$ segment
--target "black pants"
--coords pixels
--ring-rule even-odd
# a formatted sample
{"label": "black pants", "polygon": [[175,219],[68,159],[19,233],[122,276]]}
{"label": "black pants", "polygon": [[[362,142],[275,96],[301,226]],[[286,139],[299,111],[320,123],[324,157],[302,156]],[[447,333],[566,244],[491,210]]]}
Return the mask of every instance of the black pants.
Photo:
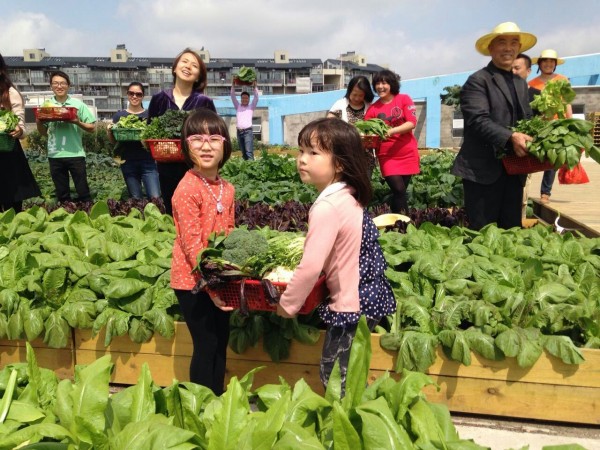
{"label": "black pants", "polygon": [[[325,335],[320,364],[320,379],[324,387],[327,388],[328,381],[336,361],[339,360],[340,373],[341,379],[341,396],[345,396],[345,385],[351,347],[357,328],[358,324],[349,324],[343,327],[335,326],[327,326]],[[372,331],[381,319],[375,319],[367,318],[367,322],[368,328]]]}
{"label": "black pants", "polygon": [[229,336],[229,323],[230,313],[223,311],[216,307],[206,292],[194,294],[186,290],[175,290],[176,295],[183,315],[190,332],[193,344],[193,351],[190,369],[190,381],[208,387],[217,395],[221,395],[224,390],[224,384],[226,360],[226,354]]}
{"label": "black pants", "polygon": [[90,191],[87,179],[86,162],[85,157],[70,157],[66,158],[49,158],[50,173],[56,190],[56,196],[59,202],[67,201],[71,201],[69,174],[71,176],[78,196],[77,201],[91,201]]}
{"label": "black pants", "polygon": [[503,173],[498,180],[491,184],[486,185],[463,179],[465,207],[470,229],[478,230],[489,223],[496,223],[499,228],[507,229],[522,226],[522,215],[521,211],[523,196],[524,177]]}
{"label": "black pants", "polygon": [[162,162],[157,162],[156,166],[159,174],[160,189],[164,204],[166,213],[172,216],[172,205],[171,200],[177,186],[189,168],[187,164],[183,162],[168,163]]}

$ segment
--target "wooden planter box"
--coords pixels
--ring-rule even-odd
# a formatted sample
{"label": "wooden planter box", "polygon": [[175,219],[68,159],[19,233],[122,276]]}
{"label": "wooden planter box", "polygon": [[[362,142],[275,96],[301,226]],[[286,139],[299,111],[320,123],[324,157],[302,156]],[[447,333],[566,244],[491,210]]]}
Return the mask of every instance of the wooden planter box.
{"label": "wooden planter box", "polygon": [[[429,401],[446,403],[451,411],[478,414],[591,424],[600,424],[600,350],[581,350],[587,362],[580,365],[567,365],[545,353],[532,368],[520,369],[512,357],[502,361],[488,361],[473,354],[471,367],[448,360],[439,349],[437,362],[427,372],[440,387],[439,393],[433,386],[426,387],[425,392]],[[192,348],[191,339],[185,323],[177,323],[175,338],[170,340],[157,336],[145,344],[133,344],[127,336],[113,339],[110,347],[104,348],[104,334],[92,339],[90,330],[75,330],[75,364],[87,364],[109,352],[115,365],[112,382],[122,384],[133,384],[137,382],[141,366],[145,361],[149,364],[153,379],[160,386],[170,385],[174,379],[187,381]],[[279,363],[272,362],[260,344],[241,355],[228,351],[227,376],[242,376],[255,367],[266,366],[255,375],[254,388],[270,382],[278,385],[280,375],[292,385],[302,377],[317,393],[324,393],[319,378],[319,363],[324,333],[314,347],[293,342],[289,359]],[[395,365],[395,353],[380,348],[378,334],[372,334],[372,353],[370,382],[389,371],[395,379],[400,377],[392,371]]]}
{"label": "wooden planter box", "polygon": [[[34,350],[37,362],[39,367],[54,370],[58,377],[62,379],[73,378],[74,374],[75,358],[72,338],[67,341],[67,347],[58,349],[48,347],[39,337],[30,343]],[[0,368],[12,363],[26,362],[26,340],[12,340],[0,339]]]}
{"label": "wooden planter box", "polygon": [[143,363],[148,363],[154,382],[159,385],[164,386],[170,385],[174,379],[186,382],[189,378],[189,369],[192,352],[192,341],[185,323],[176,323],[174,339],[167,339],[157,334],[148,342],[141,344],[133,343],[127,335],[113,338],[110,346],[104,347],[105,335],[104,331],[92,339],[92,329],[78,330],[74,331],[75,364],[89,364],[104,355],[110,354],[112,361],[115,365],[111,378],[112,382],[118,384],[133,384],[137,383]]}

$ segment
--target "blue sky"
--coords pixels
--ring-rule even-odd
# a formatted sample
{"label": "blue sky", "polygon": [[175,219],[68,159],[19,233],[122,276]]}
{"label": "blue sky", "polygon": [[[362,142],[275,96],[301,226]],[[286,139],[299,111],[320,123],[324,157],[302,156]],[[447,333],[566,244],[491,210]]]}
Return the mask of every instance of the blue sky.
{"label": "blue sky", "polygon": [[405,79],[476,70],[490,59],[478,54],[473,47],[477,38],[491,31],[499,22],[514,21],[522,30],[536,34],[539,43],[527,53],[535,57],[545,48],[554,48],[563,57],[600,52],[600,4],[595,0],[464,0],[378,0],[373,2],[362,0],[106,0],[99,1],[75,0],[22,0],[16,1],[0,0],[3,9],[0,31],[0,53],[7,56],[21,56],[24,48],[44,48],[52,56],[108,56],[116,44],[124,44],[135,57],[173,57],[185,47],[208,49],[212,57],[271,58],[276,50],[287,50],[291,58],[334,58],[350,50],[366,56],[368,62],[389,66]]}

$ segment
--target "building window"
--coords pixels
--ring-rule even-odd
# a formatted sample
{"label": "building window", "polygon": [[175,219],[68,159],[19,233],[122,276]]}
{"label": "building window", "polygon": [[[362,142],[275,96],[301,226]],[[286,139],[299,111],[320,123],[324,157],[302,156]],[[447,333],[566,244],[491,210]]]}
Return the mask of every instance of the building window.
{"label": "building window", "polygon": [[29,59],[35,59],[35,53],[30,53],[29,55]]}
{"label": "building window", "polygon": [[117,60],[121,60],[122,58],[122,54],[118,53],[117,55],[116,53],[116,58]]}
{"label": "building window", "polygon": [[283,61],[285,61],[285,54],[281,54],[280,56],[280,60]]}
{"label": "building window", "polygon": [[206,59],[205,54],[200,54],[200,59],[203,61]]}
{"label": "building window", "polygon": [[464,124],[463,116],[461,111],[456,111],[456,109],[453,113],[452,132],[452,137],[455,138],[463,138]]}

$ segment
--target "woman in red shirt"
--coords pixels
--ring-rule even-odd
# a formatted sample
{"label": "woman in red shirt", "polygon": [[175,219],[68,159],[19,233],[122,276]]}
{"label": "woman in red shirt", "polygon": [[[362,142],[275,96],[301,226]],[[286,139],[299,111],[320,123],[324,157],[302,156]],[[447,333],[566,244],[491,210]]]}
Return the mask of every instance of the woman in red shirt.
{"label": "woman in red shirt", "polygon": [[407,188],[412,175],[420,173],[418,146],[412,130],[416,127],[416,108],[411,98],[407,95],[399,93],[400,84],[397,75],[389,70],[384,70],[374,75],[372,83],[373,87],[379,96],[378,100],[370,106],[365,115],[365,120],[376,118],[382,119],[391,127],[387,134],[387,138],[383,141],[377,154],[381,171],[392,192],[391,209],[395,213],[408,213],[408,205]]}

